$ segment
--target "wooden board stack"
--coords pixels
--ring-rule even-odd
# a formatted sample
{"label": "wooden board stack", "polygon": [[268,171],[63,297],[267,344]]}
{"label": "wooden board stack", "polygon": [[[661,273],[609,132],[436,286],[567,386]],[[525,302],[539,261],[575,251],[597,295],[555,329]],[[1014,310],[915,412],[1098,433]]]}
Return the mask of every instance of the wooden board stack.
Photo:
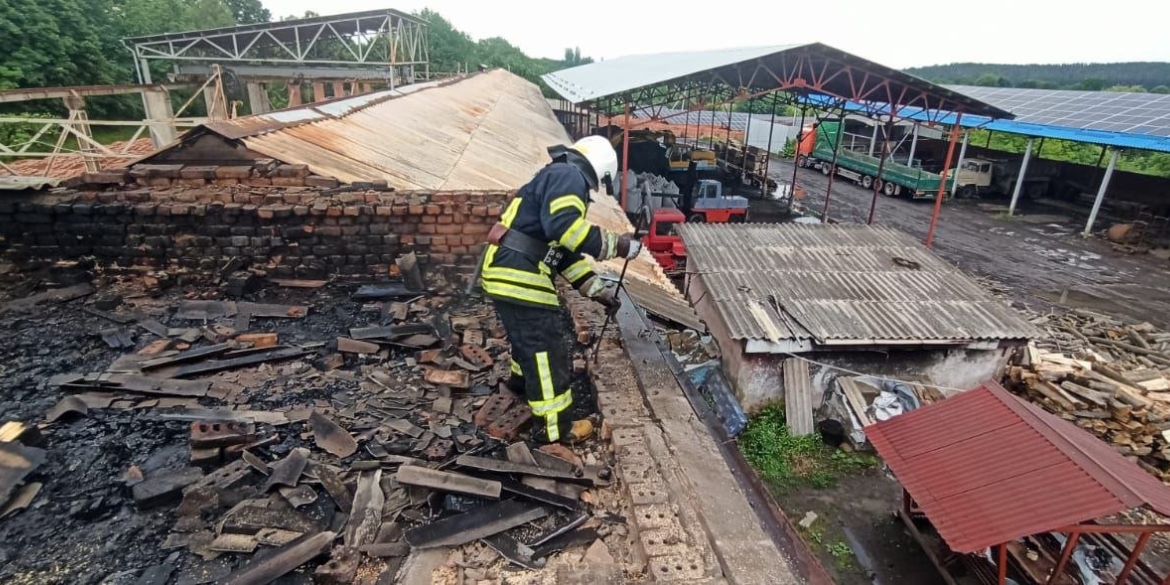
{"label": "wooden board stack", "polygon": [[1017,364],[1008,369],[1009,384],[1016,390],[1052,412],[1094,433],[1164,481],[1170,483],[1170,333],[1161,332],[1149,323],[1130,324],[1082,309],[1035,319],[1034,323],[1048,330],[1047,336],[1028,345],[1018,356]]}

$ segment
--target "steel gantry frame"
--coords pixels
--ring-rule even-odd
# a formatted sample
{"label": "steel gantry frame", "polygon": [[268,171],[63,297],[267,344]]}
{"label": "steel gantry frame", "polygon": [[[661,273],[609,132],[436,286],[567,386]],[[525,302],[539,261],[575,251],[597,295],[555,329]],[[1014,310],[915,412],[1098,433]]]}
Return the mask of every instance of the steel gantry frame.
{"label": "steel gantry frame", "polygon": [[[625,112],[625,141],[629,141],[629,130],[718,104],[722,105],[751,100],[770,93],[783,92],[786,103],[794,103],[832,112],[857,112],[879,120],[913,116],[919,123],[956,125],[965,114],[994,118],[1013,118],[1009,112],[937,85],[819,43],[793,46],[625,57],[578,67],[543,76],[549,86],[573,103],[602,111],[611,116]],[[938,218],[943,188],[940,191],[926,239],[929,247]],[[631,125],[628,112],[631,105],[651,115]],[[681,111],[662,116],[663,108],[683,100],[690,106]],[[626,205],[626,176],[629,170],[623,164],[621,202]],[[954,143],[959,133],[952,130],[947,162],[953,161]],[[877,198],[876,190],[869,217],[872,222]],[[697,62],[708,64],[702,70],[688,65]],[[828,199],[823,220],[828,221]]]}
{"label": "steel gantry frame", "polygon": [[150,62],[157,61],[171,62],[177,75],[207,71],[192,65],[218,63],[245,77],[254,69],[266,75],[296,76],[306,67],[314,67],[320,77],[339,78],[367,77],[380,71],[387,79],[395,69],[409,82],[414,80],[421,66],[423,77],[429,77],[426,21],[396,10],[377,10],[188,32],[172,33],[123,39],[124,45],[133,52],[140,83],[151,84]]}

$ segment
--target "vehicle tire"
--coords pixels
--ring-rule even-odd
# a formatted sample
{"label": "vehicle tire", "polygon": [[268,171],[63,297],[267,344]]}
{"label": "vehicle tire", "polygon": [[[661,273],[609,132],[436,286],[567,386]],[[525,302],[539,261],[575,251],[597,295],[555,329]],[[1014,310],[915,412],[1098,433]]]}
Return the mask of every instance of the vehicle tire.
{"label": "vehicle tire", "polygon": [[959,187],[955,194],[956,198],[963,199],[971,199],[977,197],[977,191],[975,185],[965,185],[960,187]]}
{"label": "vehicle tire", "polygon": [[823,175],[827,176],[831,174],[831,167],[832,166],[827,163],[822,163],[820,169]]}
{"label": "vehicle tire", "polygon": [[900,192],[900,190],[896,184],[891,182],[885,182],[882,188],[883,193],[888,196],[893,197],[897,196]]}
{"label": "vehicle tire", "polygon": [[868,189],[873,188],[874,178],[868,175],[862,175],[860,179],[860,184],[863,188]]}
{"label": "vehicle tire", "polygon": [[728,223],[746,223],[746,214],[742,215],[733,215],[728,218]]}
{"label": "vehicle tire", "polygon": [[882,191],[885,185],[885,183],[882,179],[878,178],[879,179],[875,179],[875,181],[876,189],[880,192]]}
{"label": "vehicle tire", "polygon": [[706,217],[699,213],[694,213],[687,217],[687,223],[705,223]]}
{"label": "vehicle tire", "polygon": [[807,168],[809,165],[808,157],[804,155],[799,155],[797,158],[797,166],[803,168]]}

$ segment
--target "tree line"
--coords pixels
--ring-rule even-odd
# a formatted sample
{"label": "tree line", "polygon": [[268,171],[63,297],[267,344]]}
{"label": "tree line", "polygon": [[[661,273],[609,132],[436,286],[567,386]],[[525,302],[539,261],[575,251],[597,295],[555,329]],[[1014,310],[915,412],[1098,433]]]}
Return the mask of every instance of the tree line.
{"label": "tree line", "polygon": [[1000,87],[1101,91],[1105,90],[1162,93],[1170,93],[1170,62],[1126,62],[1120,63],[1033,64],[1019,65],[980,63],[957,63],[906,69],[906,72],[938,83]]}

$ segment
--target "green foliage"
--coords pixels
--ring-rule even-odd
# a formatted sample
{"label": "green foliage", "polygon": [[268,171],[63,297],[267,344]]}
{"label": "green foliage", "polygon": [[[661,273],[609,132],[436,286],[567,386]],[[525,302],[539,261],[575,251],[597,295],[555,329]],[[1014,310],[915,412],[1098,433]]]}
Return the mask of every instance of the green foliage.
{"label": "green foliage", "polygon": [[796,143],[795,139],[788,139],[785,144],[785,145],[780,154],[780,157],[786,159],[793,159],[795,155],[796,147]]}
{"label": "green foliage", "polygon": [[804,484],[819,489],[831,487],[841,475],[873,466],[873,458],[864,455],[848,453],[827,447],[814,435],[799,437],[790,435],[786,424],[783,407],[779,405],[769,405],[751,419],[747,427],[740,436],[739,445],[746,458],[764,479],[780,490]]}
{"label": "green foliage", "polygon": [[[1139,86],[1150,89],[1160,85],[1167,86],[1170,92],[1170,63],[1154,62],[1130,62],[1126,63],[1089,63],[1046,65],[1037,64],[1017,65],[978,63],[958,63],[907,69],[908,73],[942,83],[955,83],[972,85],[1076,89],[1099,91],[1114,86]],[[991,84],[993,76],[997,80]]]}
{"label": "green foliage", "polygon": [[1161,94],[1170,94],[1170,86],[1164,85],[1159,85],[1150,89],[1150,93]]}
{"label": "green foliage", "polygon": [[[43,125],[39,123],[31,122],[30,123],[10,124],[0,124],[0,144],[8,145],[18,150],[22,145],[32,139],[35,134]],[[26,112],[17,114],[13,117],[36,118],[52,118],[48,114],[32,112]],[[33,150],[41,150],[34,147]],[[44,140],[43,135],[41,140]]]}
{"label": "green foliage", "polygon": [[270,11],[261,4],[260,0],[222,0],[234,17],[235,24],[251,24],[268,22],[273,19]]}

